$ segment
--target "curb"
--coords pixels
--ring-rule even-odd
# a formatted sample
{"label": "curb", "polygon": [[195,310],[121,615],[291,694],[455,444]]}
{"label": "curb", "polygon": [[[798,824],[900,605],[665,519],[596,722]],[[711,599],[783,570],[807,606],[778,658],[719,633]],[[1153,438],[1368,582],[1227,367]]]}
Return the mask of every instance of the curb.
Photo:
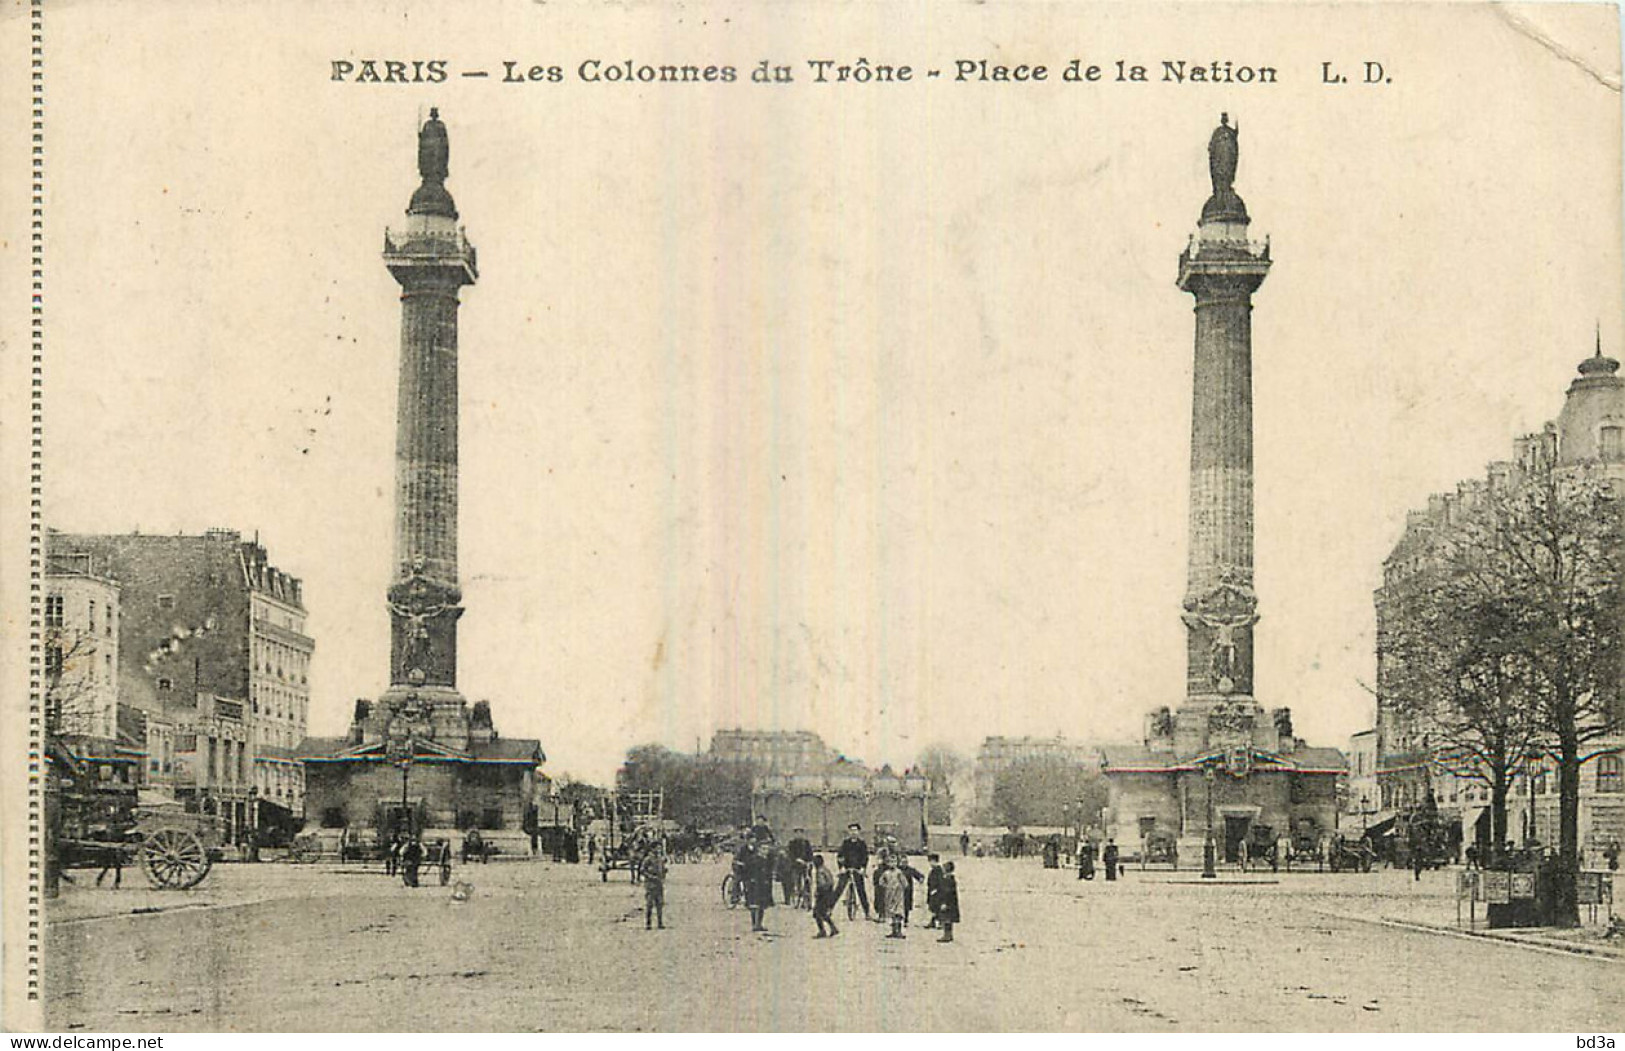
{"label": "curb", "polygon": [[1547,939],[1487,931],[1475,931],[1459,928],[1391,918],[1353,915],[1322,910],[1324,914],[1346,920],[1373,924],[1417,933],[1434,934],[1500,944],[1532,951],[1569,956],[1579,956],[1614,964],[1625,964],[1625,954]]}

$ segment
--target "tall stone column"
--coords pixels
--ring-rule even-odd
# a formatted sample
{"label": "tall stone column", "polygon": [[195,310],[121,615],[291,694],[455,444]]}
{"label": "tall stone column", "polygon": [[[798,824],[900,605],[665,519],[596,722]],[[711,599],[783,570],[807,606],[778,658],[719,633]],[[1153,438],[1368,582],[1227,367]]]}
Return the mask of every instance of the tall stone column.
{"label": "tall stone column", "polygon": [[456,624],[462,612],[457,557],[458,465],[458,313],[460,288],[477,281],[476,254],[457,223],[458,213],[444,183],[448,173],[449,149],[446,130],[435,109],[419,131],[418,165],[422,182],[410,200],[405,228],[386,230],[384,260],[401,288],[402,317],[397,416],[396,474],[395,575],[388,592],[392,629],[390,687],[437,687],[456,692]]}
{"label": "tall stone column", "polygon": [[1269,245],[1248,241],[1249,214],[1233,187],[1238,155],[1237,131],[1224,115],[1209,144],[1213,193],[1204,206],[1198,228],[1180,259],[1178,286],[1194,296],[1195,328],[1190,483],[1189,560],[1183,619],[1187,627],[1187,697],[1251,702],[1253,691],[1253,626],[1258,618],[1253,581],[1253,498],[1251,328],[1252,293],[1261,285],[1270,267]]}

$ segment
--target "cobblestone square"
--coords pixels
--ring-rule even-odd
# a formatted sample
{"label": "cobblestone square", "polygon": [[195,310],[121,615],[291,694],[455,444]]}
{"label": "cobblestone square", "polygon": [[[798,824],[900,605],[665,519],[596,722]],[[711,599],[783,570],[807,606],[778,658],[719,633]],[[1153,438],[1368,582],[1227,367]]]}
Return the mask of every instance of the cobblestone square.
{"label": "cobblestone square", "polygon": [[880,924],[844,921],[839,938],[816,941],[810,913],[782,907],[768,913],[769,934],[752,935],[745,912],[725,909],[719,891],[725,863],[674,865],[667,889],[667,931],[644,931],[641,890],[617,872],[606,885],[587,865],[516,862],[458,867],[453,877],[475,887],[465,903],[437,885],[410,890],[376,870],[276,864],[219,866],[200,889],[181,893],[149,891],[138,875],[121,890],[66,887],[47,932],[50,1028],[124,1031],[483,1030],[953,1031],[962,1030],[1244,1031],[1615,1031],[1625,1024],[1625,972],[1617,955],[1586,956],[1376,922],[1450,924],[1455,874],[1431,871],[1415,884],[1408,873],[1235,875],[1205,886],[1189,872],[1129,871],[1120,882],[1084,881],[1033,862],[969,858],[958,862],[964,921],[953,944],[938,944],[918,913],[905,941],[885,940]]}

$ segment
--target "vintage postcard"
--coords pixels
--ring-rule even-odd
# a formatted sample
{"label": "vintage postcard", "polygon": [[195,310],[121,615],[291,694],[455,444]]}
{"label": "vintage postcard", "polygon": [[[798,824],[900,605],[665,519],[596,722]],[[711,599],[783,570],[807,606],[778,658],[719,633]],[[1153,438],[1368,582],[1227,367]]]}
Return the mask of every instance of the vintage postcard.
{"label": "vintage postcard", "polygon": [[0,599],[4,612],[3,1025],[22,1032],[1563,1032],[1607,1042],[1625,1020],[1625,925],[1615,901],[1625,824],[1625,408],[1619,11],[1603,4],[575,3],[15,3],[6,6],[3,374]]}

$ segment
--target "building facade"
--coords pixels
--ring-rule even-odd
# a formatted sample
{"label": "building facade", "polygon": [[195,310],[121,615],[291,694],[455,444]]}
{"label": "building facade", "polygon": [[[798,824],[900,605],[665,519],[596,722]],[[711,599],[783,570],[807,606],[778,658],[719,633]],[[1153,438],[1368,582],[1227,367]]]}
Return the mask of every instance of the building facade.
{"label": "building facade", "polygon": [[301,581],[270,564],[265,547],[233,530],[215,529],[200,535],[88,534],[51,533],[47,542],[55,562],[86,560],[118,583],[119,607],[115,654],[119,702],[142,713],[146,733],[143,779],[198,811],[219,816],[230,838],[279,811],[296,816],[302,809],[303,782],[298,768],[283,758],[305,734],[313,641],[306,633]]}
{"label": "building facade", "polygon": [[344,829],[381,837],[401,833],[433,837],[472,827],[485,830],[487,840],[510,852],[533,825],[538,767],[544,758],[537,740],[499,738],[486,702],[469,705],[457,688],[457,624],[464,611],[458,572],[458,317],[460,289],[478,281],[476,257],[445,184],[449,171],[449,140],[436,109],[419,129],[417,160],[421,183],[410,199],[404,227],[384,233],[384,262],[401,289],[401,339],[397,404],[394,575],[384,598],[392,626],[388,686],[377,700],[358,700],[348,735],[341,738],[305,738],[294,754],[305,770],[308,814],[324,829]]}
{"label": "building facade", "polygon": [[722,762],[750,765],[762,773],[798,773],[820,771],[837,758],[817,734],[809,731],[771,731],[736,729],[714,731],[708,751],[710,758]]}
{"label": "building facade", "polygon": [[142,772],[145,749],[139,727],[120,717],[119,692],[119,645],[120,589],[118,581],[100,571],[91,556],[54,554],[47,562],[43,616],[43,652],[45,673],[47,725],[51,734],[79,758],[93,765],[102,779],[137,783]]}
{"label": "building facade", "polygon": [[930,783],[924,776],[912,771],[898,775],[888,765],[877,771],[847,759],[836,759],[818,770],[760,775],[754,781],[752,806],[757,820],[765,822],[784,843],[800,828],[816,846],[831,848],[843,841],[852,822],[862,826],[866,839],[893,835],[905,850],[923,850],[928,838],[927,811]]}
{"label": "building facade", "polygon": [[[1557,470],[1592,471],[1614,482],[1625,482],[1625,378],[1618,376],[1619,362],[1602,355],[1600,340],[1594,354],[1579,364],[1558,417],[1540,431],[1514,440],[1511,459],[1490,463],[1484,478],[1461,481],[1453,490],[1430,495],[1426,507],[1408,513],[1404,531],[1383,563],[1383,585],[1373,594],[1378,628],[1377,678],[1379,701],[1373,734],[1377,755],[1371,826],[1381,828],[1423,807],[1433,808],[1457,829],[1462,843],[1490,843],[1490,790],[1483,780],[1453,761],[1425,711],[1405,695],[1404,669],[1384,638],[1407,631],[1405,595],[1427,584],[1440,567],[1438,552],[1489,498],[1516,489],[1537,465],[1556,464]],[[1580,782],[1580,838],[1583,860],[1597,865],[1609,843],[1625,843],[1625,790],[1620,772],[1625,758],[1625,735],[1615,733],[1589,744]],[[1558,801],[1555,765],[1532,754],[1516,773],[1507,802],[1508,836],[1520,844],[1532,835],[1545,844],[1557,843]]]}
{"label": "building facade", "polygon": [[998,824],[993,811],[995,791],[1000,774],[1021,763],[1034,762],[1049,762],[1087,766],[1098,765],[1098,749],[1086,743],[1072,740],[1058,734],[1053,737],[1025,737],[987,736],[979,747],[974,761],[972,774],[973,798],[967,801],[966,812],[979,824]]}
{"label": "building facade", "polygon": [[1255,700],[1254,635],[1260,609],[1253,585],[1254,554],[1251,301],[1273,265],[1268,243],[1249,239],[1250,216],[1233,184],[1239,159],[1239,134],[1224,114],[1208,145],[1212,193],[1203,207],[1197,230],[1179,259],[1178,287],[1193,296],[1195,319],[1187,587],[1181,616],[1186,629],[1186,698],[1177,708],[1152,711],[1140,745],[1102,748],[1102,767],[1109,785],[1108,834],[1125,845],[1173,838],[1183,858],[1199,857],[1209,841],[1226,860],[1238,859],[1244,842],[1261,847],[1290,836],[1296,844],[1321,839],[1337,828],[1337,784],[1345,769],[1340,751],[1310,747],[1294,736],[1288,708],[1265,709]]}

